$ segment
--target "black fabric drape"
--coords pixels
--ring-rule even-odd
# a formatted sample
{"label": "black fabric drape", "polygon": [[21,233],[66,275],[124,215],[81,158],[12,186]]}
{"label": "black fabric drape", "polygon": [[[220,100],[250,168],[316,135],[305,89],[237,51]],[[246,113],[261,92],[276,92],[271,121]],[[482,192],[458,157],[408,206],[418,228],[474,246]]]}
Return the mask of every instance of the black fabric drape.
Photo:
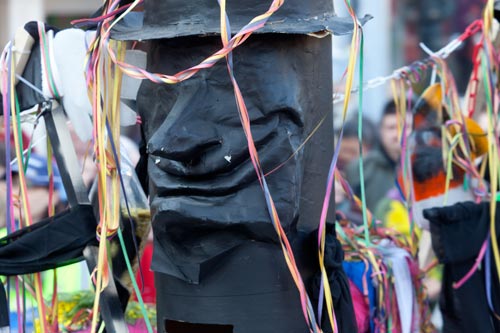
{"label": "black fabric drape", "polygon": [[[336,236],[334,225],[328,224],[325,237],[325,257],[324,262],[332,295],[333,305],[338,326],[338,333],[353,333],[358,332],[354,309],[348,279],[343,268],[344,253],[341,245]],[[326,302],[323,303],[323,314],[321,320],[321,325],[324,332],[332,332],[331,326],[327,312]],[[321,273],[319,272],[313,277],[313,295],[318,296],[321,284]],[[312,235],[317,244],[317,232],[313,232]],[[315,304],[318,304],[318,300],[316,297]]]}
{"label": "black fabric drape", "polygon": [[89,205],[79,205],[54,216],[40,221],[30,226],[17,231],[0,240],[0,275],[8,276],[38,272],[75,263],[83,259],[83,250],[88,244],[96,243],[96,228],[97,224],[93,212],[93,208]]}

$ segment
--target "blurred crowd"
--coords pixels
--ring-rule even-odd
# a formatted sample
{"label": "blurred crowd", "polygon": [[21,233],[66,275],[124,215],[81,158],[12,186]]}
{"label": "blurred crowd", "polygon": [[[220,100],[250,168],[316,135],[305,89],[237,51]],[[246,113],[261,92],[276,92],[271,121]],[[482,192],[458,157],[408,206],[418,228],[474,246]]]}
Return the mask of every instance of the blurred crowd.
{"label": "blurred crowd", "polygon": [[[32,223],[36,223],[53,215],[68,209],[68,203],[60,172],[54,159],[48,158],[46,148],[36,145],[29,148],[29,142],[36,142],[29,130],[23,132],[24,157],[27,162],[25,168],[25,181]],[[6,159],[6,147],[5,136],[2,131],[0,145],[0,172],[3,176],[0,180],[0,238],[5,237],[8,233],[27,225],[26,217],[22,205],[18,164],[14,148],[14,141],[12,135],[10,142],[10,159]],[[48,302],[52,299],[54,291],[60,294],[66,294],[92,290],[91,277],[86,263],[82,261],[74,264],[58,268],[54,272],[50,271],[43,272],[43,291],[44,299]],[[152,254],[152,235],[151,233],[142,249],[141,257],[138,261],[141,269],[137,271],[136,279],[142,292],[142,298],[147,303],[156,303],[156,296],[153,273],[150,269],[150,265]],[[76,154],[80,164],[82,177],[86,187],[90,190],[96,179],[97,169],[90,143],[81,141],[72,129],[72,125],[68,123]],[[139,161],[139,151],[137,141],[137,129],[126,129],[124,135],[120,138],[121,154],[127,157],[134,166]],[[15,225],[6,220],[7,214],[7,181],[6,166],[10,163],[12,186],[12,202]],[[15,316],[16,308],[15,302],[16,298],[15,290],[11,286],[11,316]],[[36,306],[37,302],[28,293],[26,306]],[[54,290],[54,281],[57,277],[57,286]],[[1,280],[6,284],[4,276]],[[133,299],[137,300],[137,296],[133,295]],[[10,320],[15,324],[16,320]]]}

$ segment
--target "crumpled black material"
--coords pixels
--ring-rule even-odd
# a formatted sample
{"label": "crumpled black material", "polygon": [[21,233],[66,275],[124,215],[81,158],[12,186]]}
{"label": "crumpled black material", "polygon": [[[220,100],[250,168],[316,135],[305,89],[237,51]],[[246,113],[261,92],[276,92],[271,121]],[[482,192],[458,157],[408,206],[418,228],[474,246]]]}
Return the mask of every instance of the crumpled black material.
{"label": "crumpled black material", "polygon": [[[348,278],[344,271],[343,267],[344,253],[341,245],[336,236],[334,225],[327,225],[325,240],[325,255],[324,262],[329,284],[331,289],[331,293],[335,315],[337,319],[338,328],[338,332],[343,333],[353,333],[357,332],[357,326],[353,304],[349,284]],[[321,325],[324,332],[332,332],[331,326],[327,312],[326,302],[323,303],[323,314],[321,320]],[[319,272],[313,277],[312,288],[312,294],[316,297],[315,304],[318,304],[317,296],[319,292],[321,284],[321,273]],[[312,235],[315,236],[317,243],[317,232]]]}
{"label": "crumpled black material", "polygon": [[[435,208],[424,210],[424,217],[430,221],[433,248],[440,262],[444,264],[440,305],[443,316],[443,332],[468,332],[500,332],[500,321],[493,316],[488,305],[485,280],[489,279],[492,285],[491,290],[492,303],[498,313],[499,309],[500,297],[498,280],[493,258],[490,258],[491,269],[490,276],[486,276],[485,260],[483,260],[481,268],[475,271],[465,283],[458,289],[453,288],[454,283],[460,281],[472,268],[479,253],[480,249],[488,234],[490,224],[489,203],[485,202],[478,204],[471,202],[462,202],[451,206]],[[498,230],[500,226],[498,214],[495,221]],[[493,236],[498,238],[498,233]]]}
{"label": "crumpled black material", "polygon": [[96,229],[97,225],[91,205],[80,205],[49,218],[44,219],[30,226],[17,231],[0,240],[0,275],[8,276],[38,272],[71,264],[83,260],[83,249],[89,244],[96,243]]}

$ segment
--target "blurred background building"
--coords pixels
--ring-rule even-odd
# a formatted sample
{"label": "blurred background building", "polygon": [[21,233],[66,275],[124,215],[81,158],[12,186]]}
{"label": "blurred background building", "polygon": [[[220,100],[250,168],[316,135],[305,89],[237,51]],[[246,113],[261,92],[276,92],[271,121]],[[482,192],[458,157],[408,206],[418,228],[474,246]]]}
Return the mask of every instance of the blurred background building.
{"label": "blurred background building", "polygon": [[[375,77],[388,75],[395,69],[426,56],[418,44],[422,42],[432,50],[437,50],[459,34],[474,20],[481,17],[484,0],[376,0],[350,0],[358,15],[371,14],[374,18],[364,26],[364,53],[364,80],[367,81]],[[87,17],[96,11],[104,0],[0,0],[0,45],[4,45],[13,35],[16,29],[31,20],[41,20],[62,28],[70,26],[69,21],[78,18]],[[448,63],[456,79],[459,91],[464,92],[471,68],[472,43],[469,39],[463,47],[451,56]],[[377,120],[386,101],[392,97],[390,87],[388,85],[366,91],[364,95],[363,113],[373,120]],[[334,65],[334,78],[339,82],[346,68],[350,43],[350,36],[334,37],[333,61]],[[347,16],[344,0],[333,0],[338,15]],[[357,95],[354,95],[351,104],[353,109],[357,109]],[[337,84],[338,89],[343,89],[343,84]],[[335,107],[340,110],[343,105],[339,104]]]}
{"label": "blurred background building", "polygon": [[[437,51],[464,31],[467,26],[475,20],[481,18],[485,0],[379,0],[375,1],[365,0],[350,0],[358,15],[371,14],[374,18],[364,26],[364,82],[376,77],[390,75],[393,70],[428,56],[420,46],[421,42],[433,51]],[[447,62],[455,78],[459,93],[464,94],[472,67],[473,39],[468,39],[463,46],[451,55]],[[365,91],[363,102],[363,114],[374,120],[378,120],[385,102],[393,97],[389,85],[385,85],[378,88]],[[346,68],[350,43],[350,36],[345,37],[334,37],[333,61],[334,65],[334,78],[340,80]],[[344,0],[334,0],[336,10],[339,15],[346,15]],[[421,84],[413,87],[416,93],[420,93],[422,88],[426,86],[430,75],[426,75]],[[351,108],[357,110],[357,95],[352,95]],[[340,115],[341,103],[335,106],[340,111],[335,114]]]}
{"label": "blurred background building", "polygon": [[0,45],[5,45],[7,41],[11,39],[17,28],[22,26],[27,22],[33,20],[41,20],[60,27],[68,27],[70,21],[76,18],[87,17],[96,11],[102,4],[103,0],[0,0]]}

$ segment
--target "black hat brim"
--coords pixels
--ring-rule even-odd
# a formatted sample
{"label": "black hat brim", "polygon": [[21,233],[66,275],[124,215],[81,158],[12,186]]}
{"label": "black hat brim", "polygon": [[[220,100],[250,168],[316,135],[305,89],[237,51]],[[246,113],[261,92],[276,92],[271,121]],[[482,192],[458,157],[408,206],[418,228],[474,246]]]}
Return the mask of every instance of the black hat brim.
{"label": "black hat brim", "polygon": [[[216,35],[220,34],[220,29],[219,22],[193,21],[181,21],[174,24],[156,25],[144,24],[144,12],[131,12],[115,25],[111,32],[111,38],[115,40],[139,40],[166,39],[187,36],[197,36]],[[325,15],[321,17],[316,16],[308,19],[298,19],[272,20],[272,16],[269,20],[263,27],[254,32],[259,33],[311,34],[320,36],[326,33],[330,33],[336,35],[346,35],[352,33],[354,27],[353,22],[351,17],[341,17],[333,15]],[[373,17],[369,15],[366,15],[358,20],[363,25]],[[231,27],[234,35],[244,26],[240,24]]]}

